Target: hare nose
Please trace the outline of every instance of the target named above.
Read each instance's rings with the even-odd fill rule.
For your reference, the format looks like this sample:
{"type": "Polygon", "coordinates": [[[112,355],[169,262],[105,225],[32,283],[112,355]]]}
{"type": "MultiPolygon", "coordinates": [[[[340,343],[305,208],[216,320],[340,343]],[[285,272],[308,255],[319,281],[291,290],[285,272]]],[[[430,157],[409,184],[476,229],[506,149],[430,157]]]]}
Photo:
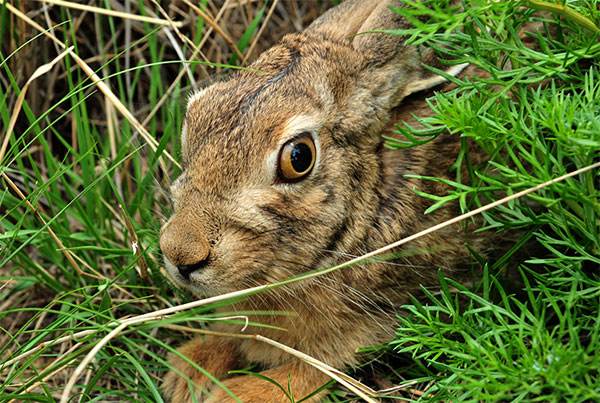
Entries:
{"type": "Polygon", "coordinates": [[[163,228],[160,237],[160,247],[164,255],[170,263],[176,267],[178,272],[184,280],[189,280],[191,274],[196,271],[206,267],[210,261],[211,248],[202,228],[191,214],[179,214],[175,215],[163,228]]]}
{"type": "Polygon", "coordinates": [[[194,272],[203,268],[206,267],[209,260],[207,255],[207,257],[206,258],[193,264],[182,265],[178,265],[176,266],[180,274],[185,280],[189,280],[190,275],[194,272]]]}

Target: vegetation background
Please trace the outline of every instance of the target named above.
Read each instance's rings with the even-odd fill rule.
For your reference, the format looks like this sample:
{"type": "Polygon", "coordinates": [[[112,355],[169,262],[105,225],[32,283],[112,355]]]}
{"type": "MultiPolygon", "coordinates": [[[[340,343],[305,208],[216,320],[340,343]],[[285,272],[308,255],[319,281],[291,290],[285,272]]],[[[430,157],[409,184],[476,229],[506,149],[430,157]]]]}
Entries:
{"type": "MultiPolygon", "coordinates": [[[[333,3],[325,1],[275,0],[264,1],[226,0],[103,0],[82,2],[17,0],[0,0],[0,339],[0,401],[56,401],[77,365],[122,318],[174,306],[190,300],[165,280],[157,241],[160,224],[169,214],[168,183],[178,174],[179,136],[186,99],[200,81],[245,65],[285,33],[301,30],[333,3]]],[[[425,298],[406,306],[394,341],[388,345],[365,347],[368,364],[350,373],[390,398],[416,400],[457,400],[600,401],[600,214],[598,168],[484,214],[487,231],[520,231],[521,237],[507,254],[491,261],[478,257],[483,282],[466,287],[441,277],[440,289],[424,291],[425,298]],[[503,280],[506,267],[525,243],[537,251],[518,262],[520,286],[509,288],[503,280]]],[[[430,211],[447,202],[459,202],[464,212],[600,160],[600,12],[597,0],[525,1],[411,1],[400,11],[415,27],[401,32],[410,43],[433,47],[450,65],[469,61],[486,74],[456,81],[456,89],[429,99],[435,115],[422,121],[422,127],[398,127],[404,141],[388,139],[388,146],[398,148],[418,146],[445,131],[476,141],[490,155],[491,161],[479,167],[470,162],[466,144],[456,163],[456,176],[446,197],[434,199],[430,211]],[[469,178],[459,175],[465,165],[469,178]]],[[[203,306],[130,326],[100,349],[75,383],[71,401],[161,401],[159,384],[168,367],[164,356],[210,320],[223,320],[212,315],[212,306],[203,306]]],[[[332,384],[329,401],[352,401],[358,398],[345,388],[332,384]]]]}

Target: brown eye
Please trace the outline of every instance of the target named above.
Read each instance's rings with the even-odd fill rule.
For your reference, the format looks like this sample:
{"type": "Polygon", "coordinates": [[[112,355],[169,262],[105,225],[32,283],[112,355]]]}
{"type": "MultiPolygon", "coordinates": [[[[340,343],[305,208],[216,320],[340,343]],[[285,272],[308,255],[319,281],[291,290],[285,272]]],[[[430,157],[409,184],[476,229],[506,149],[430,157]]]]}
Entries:
{"type": "Polygon", "coordinates": [[[308,133],[302,133],[302,134],[284,144],[279,155],[279,176],[282,181],[289,182],[293,182],[298,181],[309,174],[314,165],[316,157],[316,150],[312,136],[308,133]]]}

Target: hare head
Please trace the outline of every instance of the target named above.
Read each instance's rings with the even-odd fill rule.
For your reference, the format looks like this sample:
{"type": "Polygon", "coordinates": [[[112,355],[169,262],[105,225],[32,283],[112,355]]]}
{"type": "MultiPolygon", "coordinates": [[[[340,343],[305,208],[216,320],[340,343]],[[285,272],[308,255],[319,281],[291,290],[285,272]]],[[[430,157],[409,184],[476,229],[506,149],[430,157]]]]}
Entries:
{"type": "Polygon", "coordinates": [[[183,172],[171,187],[175,213],[162,228],[160,242],[168,272],[177,284],[199,296],[212,295],[275,281],[332,263],[339,254],[362,250],[377,213],[376,206],[387,203],[377,191],[390,171],[383,165],[381,132],[390,119],[390,112],[408,93],[421,88],[428,79],[424,77],[418,49],[404,45],[401,37],[373,31],[402,28],[405,23],[392,9],[396,2],[375,0],[347,0],[320,17],[302,33],[287,35],[249,67],[196,93],[189,99],[182,136],[183,172]]]}

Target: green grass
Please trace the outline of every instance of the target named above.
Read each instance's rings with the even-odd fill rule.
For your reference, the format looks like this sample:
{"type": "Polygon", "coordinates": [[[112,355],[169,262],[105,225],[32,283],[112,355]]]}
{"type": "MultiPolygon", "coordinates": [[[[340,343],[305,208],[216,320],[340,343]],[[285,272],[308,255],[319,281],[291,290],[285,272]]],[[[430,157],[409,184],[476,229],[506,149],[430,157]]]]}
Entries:
{"type": "MultiPolygon", "coordinates": [[[[160,144],[154,153],[121,115],[106,108],[102,94],[68,55],[52,71],[35,81],[28,93],[0,169],[22,191],[46,224],[20,199],[3,176],[0,201],[0,400],[56,401],[75,366],[106,335],[115,319],[149,312],[188,301],[190,297],[171,287],[161,274],[161,257],[157,242],[161,221],[169,215],[168,183],[179,171],[163,154],[179,155],[179,133],[191,84],[185,74],[145,126],[160,144]],[[49,234],[51,228],[77,262],[73,265],[49,234]],[[90,333],[33,350],[37,345],[84,331],[90,333]],[[6,366],[2,363],[33,351],[6,366]],[[138,254],[131,251],[136,239],[138,254]]],[[[492,231],[520,231],[527,254],[515,247],[507,255],[488,260],[479,257],[483,281],[469,288],[440,277],[441,289],[424,291],[425,297],[405,307],[406,315],[400,317],[397,337],[388,345],[365,348],[382,362],[393,358],[387,379],[392,385],[407,385],[399,396],[417,400],[471,400],[592,401],[600,399],[600,214],[598,170],[578,176],[484,214],[485,229],[492,231]],[[517,271],[520,282],[505,280],[517,271]]],[[[541,2],[505,2],[467,1],[462,12],[447,1],[423,1],[401,11],[417,28],[406,31],[412,43],[435,48],[444,59],[478,65],[488,76],[454,80],[458,88],[430,99],[435,115],[422,121],[425,128],[399,127],[407,142],[388,140],[389,147],[418,146],[446,130],[462,137],[464,146],[455,167],[456,176],[446,197],[434,198],[432,210],[454,200],[466,211],[598,161],[600,152],[600,38],[593,28],[600,26],[598,1],[568,1],[568,7],[541,14],[531,7],[541,2]],[[468,139],[490,154],[491,162],[479,165],[469,159],[468,139]],[[524,23],[540,22],[540,33],[520,38],[524,23]]],[[[183,65],[158,27],[147,23],[135,24],[130,43],[124,40],[123,20],[90,14],[81,22],[79,13],[58,6],[51,10],[55,35],[87,60],[140,122],[157,106],[183,65]]],[[[75,394],[85,400],[161,401],[159,386],[167,367],[164,356],[189,336],[170,325],[198,327],[214,319],[213,304],[129,327],[104,347],[78,381],[75,394]]],[[[58,54],[49,41],[11,21],[11,13],[0,4],[0,134],[4,136],[17,95],[31,73],[58,54]]],[[[242,53],[248,48],[270,3],[258,6],[237,30],[236,43],[242,53]]],[[[198,44],[208,26],[199,18],[181,31],[198,44]]],[[[214,41],[223,51],[210,62],[227,64],[239,62],[225,42],[214,41]]],[[[353,394],[333,386],[330,401],[353,401],[353,394]]],[[[197,78],[216,69],[195,62],[190,68],[197,78]]],[[[139,13],[160,12],[140,0],[133,9],[139,13]]],[[[194,50],[182,43],[185,56],[194,50]]]]}

